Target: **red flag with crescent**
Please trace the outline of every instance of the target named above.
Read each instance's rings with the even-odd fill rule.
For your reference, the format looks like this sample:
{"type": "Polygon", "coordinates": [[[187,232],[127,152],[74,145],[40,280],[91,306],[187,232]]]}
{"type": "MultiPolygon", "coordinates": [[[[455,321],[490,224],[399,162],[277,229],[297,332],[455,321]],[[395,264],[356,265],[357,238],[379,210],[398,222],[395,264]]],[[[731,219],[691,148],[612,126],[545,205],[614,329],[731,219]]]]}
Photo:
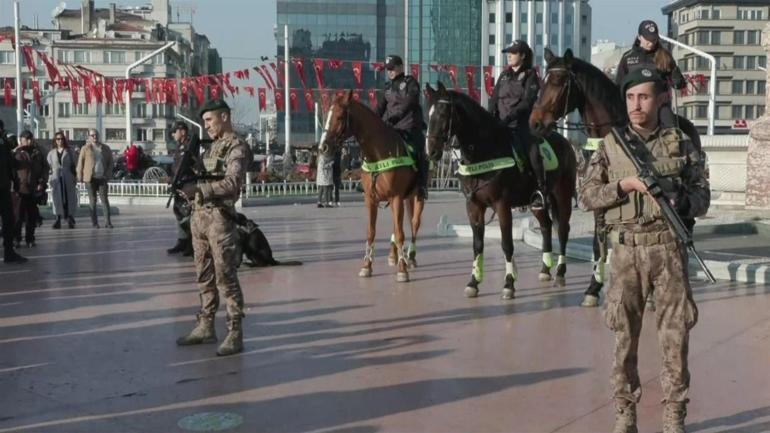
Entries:
{"type": "Polygon", "coordinates": [[[336,70],[340,69],[343,63],[343,61],[338,59],[329,59],[329,61],[328,61],[330,69],[335,70],[336,70]]]}
{"type": "Polygon", "coordinates": [[[489,65],[483,67],[485,92],[487,92],[488,96],[492,96],[494,91],[494,87],[495,81],[493,73],[493,66],[489,65]]]}
{"type": "Polygon", "coordinates": [[[448,65],[446,68],[455,91],[460,91],[460,89],[458,85],[458,69],[457,65],[448,65]]]}
{"type": "Polygon", "coordinates": [[[380,72],[384,70],[385,69],[385,65],[384,62],[372,62],[371,64],[373,68],[375,71],[380,72]]]}
{"type": "Polygon", "coordinates": [[[42,109],[41,97],[40,90],[40,85],[39,81],[36,80],[32,82],[32,88],[34,101],[38,108],[38,109],[42,109]]]}
{"type": "Polygon", "coordinates": [[[369,89],[368,92],[369,104],[372,109],[375,110],[377,109],[378,101],[376,91],[376,89],[369,89]]]}
{"type": "Polygon", "coordinates": [[[261,86],[258,90],[259,110],[261,111],[265,111],[267,107],[267,89],[262,87],[261,86]]]}
{"type": "Polygon", "coordinates": [[[415,80],[419,81],[420,73],[420,65],[418,64],[411,64],[410,68],[410,72],[412,76],[413,76],[415,80]]]}
{"type": "Polygon", "coordinates": [[[284,111],[284,90],[282,89],[276,89],[274,93],[276,110],[279,111],[284,111]]]}
{"type": "Polygon", "coordinates": [[[295,89],[291,89],[290,92],[290,98],[291,110],[293,111],[297,111],[299,110],[298,91],[295,89]]]}
{"type": "Polygon", "coordinates": [[[292,59],[292,61],[296,69],[300,79],[303,88],[307,88],[306,80],[305,77],[304,64],[304,60],[301,58],[296,58],[292,59]]]}
{"type": "Polygon", "coordinates": [[[310,89],[305,89],[304,92],[304,98],[307,110],[310,112],[314,112],[314,103],[315,103],[313,95],[313,91],[310,89]]]}
{"type": "Polygon", "coordinates": [[[313,59],[313,65],[317,78],[317,82],[320,89],[325,89],[324,78],[323,71],[324,73],[324,60],[320,59],[313,59]]]}
{"type": "Polygon", "coordinates": [[[278,86],[283,87],[285,82],[284,79],[284,69],[285,61],[281,60],[280,60],[276,66],[276,63],[270,63],[270,65],[273,69],[275,73],[278,80],[278,86]]]}
{"type": "Polygon", "coordinates": [[[480,99],[480,95],[475,85],[476,83],[475,78],[475,74],[476,66],[465,66],[465,73],[466,77],[468,92],[469,96],[470,96],[478,102],[480,99]]]}
{"type": "Polygon", "coordinates": [[[362,62],[358,61],[359,62],[352,62],[352,68],[357,88],[360,89],[362,88],[363,80],[362,62]]]}
{"type": "Polygon", "coordinates": [[[324,112],[328,112],[329,109],[331,105],[331,97],[328,91],[322,89],[321,94],[321,99],[322,105],[324,112]]]}
{"type": "Polygon", "coordinates": [[[11,81],[9,78],[5,78],[4,81],[4,104],[7,106],[12,106],[13,104],[11,81]]]}

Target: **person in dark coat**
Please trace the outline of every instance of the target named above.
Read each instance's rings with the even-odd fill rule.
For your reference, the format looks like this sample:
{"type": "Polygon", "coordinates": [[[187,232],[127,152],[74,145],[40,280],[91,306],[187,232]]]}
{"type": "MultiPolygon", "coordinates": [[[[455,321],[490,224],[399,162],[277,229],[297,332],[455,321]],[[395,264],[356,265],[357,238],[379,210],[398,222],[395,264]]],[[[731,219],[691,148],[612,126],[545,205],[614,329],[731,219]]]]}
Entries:
{"type": "Polygon", "coordinates": [[[2,219],[2,224],[4,255],[4,263],[23,263],[28,260],[15,252],[13,242],[13,234],[15,226],[11,191],[12,185],[15,190],[18,186],[15,169],[16,165],[11,146],[4,129],[4,123],[0,119],[0,215],[2,219]]]}
{"type": "Polygon", "coordinates": [[[508,66],[504,69],[496,83],[490,103],[490,112],[512,131],[517,149],[527,155],[538,183],[538,189],[533,196],[531,207],[536,210],[545,207],[546,176],[538,146],[534,144],[530,134],[529,123],[529,118],[539,93],[540,87],[539,79],[536,72],[533,68],[533,51],[524,40],[516,40],[502,50],[506,54],[508,66]]]}
{"type": "MultiPolygon", "coordinates": [[[[190,177],[195,176],[191,166],[185,167],[181,166],[182,160],[186,152],[191,152],[196,162],[200,156],[200,143],[198,137],[190,134],[187,124],[181,121],[177,121],[172,128],[172,135],[177,144],[176,148],[173,155],[172,176],[176,177],[177,173],[182,170],[181,176],[186,177],[190,177]]],[[[184,257],[189,257],[193,256],[192,238],[190,224],[191,209],[185,200],[175,193],[173,205],[173,212],[177,222],[178,228],[177,243],[171,248],[167,250],[168,254],[182,253],[184,257]]]]}
{"type": "Polygon", "coordinates": [[[650,20],[645,20],[640,23],[637,36],[631,49],[624,53],[618,65],[615,78],[616,84],[620,87],[629,73],[636,70],[644,68],[655,70],[663,79],[666,84],[663,92],[665,99],[659,110],[659,118],[661,127],[666,128],[678,127],[678,123],[672,108],[670,93],[671,88],[679,90],[685,88],[687,83],[670,52],[660,45],[659,29],[656,23],[650,20]]]}
{"type": "Polygon", "coordinates": [[[414,77],[405,75],[403,61],[400,56],[391,55],[386,58],[385,67],[390,81],[386,84],[383,103],[378,104],[378,113],[383,121],[399,132],[407,143],[412,146],[418,168],[418,196],[422,199],[427,198],[428,162],[425,152],[425,138],[423,132],[424,123],[422,109],[420,102],[420,85],[414,77]]]}
{"type": "Polygon", "coordinates": [[[45,194],[49,171],[46,159],[35,142],[33,134],[26,129],[20,136],[19,145],[14,151],[14,157],[16,161],[16,171],[19,183],[18,219],[15,232],[16,247],[20,246],[21,242],[22,228],[24,229],[24,239],[27,247],[35,247],[35,230],[40,217],[38,203],[45,194]]]}

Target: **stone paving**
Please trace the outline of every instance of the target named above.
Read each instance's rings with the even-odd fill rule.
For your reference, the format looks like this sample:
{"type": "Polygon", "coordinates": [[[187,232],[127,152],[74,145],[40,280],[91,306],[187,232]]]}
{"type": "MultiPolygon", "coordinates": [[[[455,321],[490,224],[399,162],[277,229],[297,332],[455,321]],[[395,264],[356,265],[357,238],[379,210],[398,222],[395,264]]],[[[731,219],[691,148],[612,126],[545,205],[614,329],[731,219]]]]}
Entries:
{"type": "MultiPolygon", "coordinates": [[[[465,208],[459,196],[436,194],[427,208],[418,254],[419,265],[408,284],[398,284],[385,258],[390,224],[389,209],[380,216],[375,274],[370,280],[356,277],[363,253],[364,213],[360,202],[333,209],[317,209],[314,205],[251,207],[244,212],[260,224],[279,259],[300,259],[304,266],[240,270],[248,310],[245,322],[246,352],[237,356],[217,359],[214,346],[177,348],[173,341],[190,328],[198,299],[191,260],[164,254],[176,239],[170,212],[157,208],[123,207],[113,230],[92,230],[82,219],[76,230],[41,229],[36,250],[22,250],[32,261],[21,267],[0,266],[0,432],[183,432],[187,431],[372,433],[377,432],[606,432],[612,427],[608,372],[611,362],[612,334],[604,327],[600,310],[578,307],[590,272],[590,263],[570,261],[566,287],[537,282],[540,252],[519,242],[515,248],[520,274],[515,301],[499,300],[504,269],[498,240],[487,242],[487,276],[479,299],[467,300],[461,293],[470,273],[472,253],[469,239],[437,237],[438,216],[447,215],[454,222],[463,222],[465,208]]],[[[693,282],[701,314],[691,340],[692,387],[687,432],[770,432],[770,285],[693,282]]],[[[646,320],[640,352],[640,374],[645,388],[639,424],[642,432],[660,432],[659,354],[652,320],[646,320]]],[[[218,334],[225,335],[223,312],[217,318],[218,334]]]]}

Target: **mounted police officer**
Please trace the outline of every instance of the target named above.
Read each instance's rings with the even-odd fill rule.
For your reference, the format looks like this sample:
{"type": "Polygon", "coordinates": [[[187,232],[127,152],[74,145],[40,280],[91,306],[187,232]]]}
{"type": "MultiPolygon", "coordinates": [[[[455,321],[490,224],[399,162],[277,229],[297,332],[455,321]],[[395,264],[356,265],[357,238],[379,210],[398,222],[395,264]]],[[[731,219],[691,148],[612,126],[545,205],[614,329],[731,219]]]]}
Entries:
{"type": "MultiPolygon", "coordinates": [[[[638,345],[647,295],[654,294],[657,301],[656,322],[663,359],[661,378],[664,400],[663,433],[683,433],[690,378],[687,361],[690,329],[696,324],[698,315],[688,277],[688,256],[685,248],[672,233],[658,206],[637,174],[636,168],[611,133],[604,140],[592,158],[579,194],[584,209],[604,211],[613,250],[610,263],[611,274],[605,307],[606,324],[615,332],[614,362],[611,379],[616,415],[615,433],[637,433],[636,408],[642,393],[637,364],[638,345]]],[[[710,201],[709,186],[701,160],[702,155],[679,129],[660,127],[657,110],[664,101],[659,95],[666,84],[654,68],[638,68],[625,77],[622,89],[626,101],[630,124],[622,131],[633,153],[652,167],[655,176],[682,218],[692,218],[706,214],[710,201]]]]}
{"type": "Polygon", "coordinates": [[[664,82],[664,86],[660,91],[666,96],[659,110],[660,125],[666,128],[677,126],[677,121],[672,109],[670,97],[670,86],[677,90],[685,88],[687,83],[670,52],[660,44],[659,27],[653,20],[645,20],[640,23],[637,36],[631,49],[624,53],[617,67],[616,76],[616,84],[620,87],[624,83],[626,75],[635,70],[645,68],[654,70],[659,74],[664,82]]]}
{"type": "Polygon", "coordinates": [[[538,188],[533,197],[531,207],[536,210],[545,207],[546,183],[546,176],[538,145],[532,143],[529,126],[529,118],[539,93],[540,87],[539,80],[533,67],[533,51],[524,40],[516,40],[502,50],[506,55],[508,65],[502,72],[495,85],[489,108],[491,113],[510,129],[515,138],[515,146],[528,157],[537,180],[538,188]]]}
{"type": "Polygon", "coordinates": [[[420,102],[420,85],[414,77],[405,75],[403,62],[402,58],[396,55],[388,55],[385,64],[389,81],[386,85],[384,93],[384,100],[378,107],[378,113],[382,120],[400,133],[408,145],[410,145],[415,155],[418,172],[417,178],[418,186],[418,198],[423,199],[427,198],[428,162],[425,152],[423,128],[424,123],[422,109],[420,102]]]}
{"type": "MultiPolygon", "coordinates": [[[[188,177],[194,176],[193,167],[182,167],[181,163],[186,152],[191,152],[194,157],[193,160],[198,160],[200,149],[200,145],[198,137],[189,133],[189,129],[186,123],[182,121],[176,121],[171,129],[172,135],[177,144],[173,157],[172,176],[176,177],[178,172],[182,170],[181,177],[188,177]]],[[[178,239],[176,245],[166,251],[170,254],[183,253],[183,256],[188,257],[193,255],[192,238],[190,226],[190,207],[186,201],[178,194],[174,195],[173,211],[178,225],[178,239]]]]}
{"type": "Polygon", "coordinates": [[[219,289],[223,294],[226,301],[228,334],[217,350],[217,355],[224,356],[238,353],[243,350],[242,318],[243,314],[243,297],[237,274],[237,266],[240,262],[236,221],[235,204],[239,198],[249,164],[253,159],[251,151],[246,142],[237,136],[233,130],[230,107],[223,100],[213,100],[205,104],[201,110],[201,116],[209,135],[215,142],[203,156],[202,163],[205,168],[197,181],[185,184],[179,193],[193,204],[191,227],[194,251],[194,258],[200,295],[201,306],[194,329],[187,335],[176,340],[178,345],[189,345],[213,343],[217,340],[214,324],[214,317],[219,305],[219,289]]]}

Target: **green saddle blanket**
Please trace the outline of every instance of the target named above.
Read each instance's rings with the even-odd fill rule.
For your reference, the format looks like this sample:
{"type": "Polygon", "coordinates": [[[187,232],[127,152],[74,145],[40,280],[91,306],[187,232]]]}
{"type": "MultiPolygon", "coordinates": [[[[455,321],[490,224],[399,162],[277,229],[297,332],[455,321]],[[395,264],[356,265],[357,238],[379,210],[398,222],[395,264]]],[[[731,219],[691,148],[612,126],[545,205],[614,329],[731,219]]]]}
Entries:
{"type": "Polygon", "coordinates": [[[543,164],[546,171],[556,171],[559,167],[559,161],[553,149],[551,144],[546,139],[542,139],[544,140],[538,145],[543,164]]]}

